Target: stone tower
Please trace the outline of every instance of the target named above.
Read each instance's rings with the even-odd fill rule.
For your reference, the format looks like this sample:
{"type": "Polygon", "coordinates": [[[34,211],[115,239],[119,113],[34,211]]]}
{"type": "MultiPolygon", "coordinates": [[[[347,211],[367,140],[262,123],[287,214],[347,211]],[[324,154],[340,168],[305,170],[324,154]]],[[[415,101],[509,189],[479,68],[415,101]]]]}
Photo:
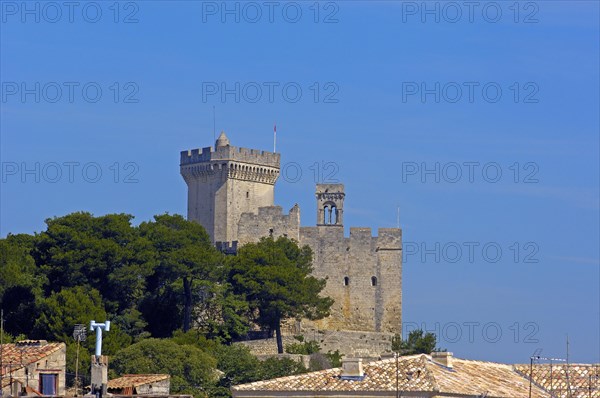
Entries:
{"type": "Polygon", "coordinates": [[[344,234],[344,215],[345,189],[343,184],[318,184],[315,191],[317,222],[315,226],[301,226],[300,208],[295,204],[286,215],[280,206],[274,205],[274,185],[280,173],[280,154],[231,146],[225,134],[221,133],[214,148],[210,147],[181,152],[180,171],[188,186],[188,219],[196,221],[205,227],[215,245],[225,252],[233,254],[238,246],[257,241],[264,236],[286,236],[295,240],[301,245],[308,245],[313,251],[313,276],[327,280],[322,294],[335,300],[328,318],[316,321],[304,320],[289,326],[288,335],[305,334],[306,338],[317,336],[323,350],[339,351],[346,355],[363,355],[365,351],[377,355],[390,350],[390,337],[402,330],[402,230],[398,228],[379,228],[376,234],[368,227],[349,227],[349,237],[344,234]]]}
{"type": "Polygon", "coordinates": [[[343,220],[345,195],[343,184],[317,184],[315,195],[317,208],[317,225],[313,227],[300,227],[300,244],[309,246],[313,251],[313,274],[318,277],[328,279],[323,294],[335,300],[330,317],[314,323],[319,330],[367,331],[389,333],[401,333],[402,277],[402,231],[397,228],[378,228],[378,236],[372,236],[372,228],[350,227],[350,237],[345,237],[343,220]]]}
{"type": "Polygon", "coordinates": [[[236,245],[238,240],[238,224],[242,213],[256,213],[260,207],[274,206],[274,185],[279,175],[280,167],[280,154],[270,152],[231,146],[228,137],[222,132],[216,141],[215,146],[181,152],[180,171],[188,187],[188,205],[187,214],[188,220],[198,221],[206,230],[216,245],[229,244],[236,245]]]}
{"type": "Polygon", "coordinates": [[[317,200],[317,225],[322,226],[326,225],[331,226],[343,227],[343,204],[345,195],[343,184],[317,184],[316,194],[317,200]]]}

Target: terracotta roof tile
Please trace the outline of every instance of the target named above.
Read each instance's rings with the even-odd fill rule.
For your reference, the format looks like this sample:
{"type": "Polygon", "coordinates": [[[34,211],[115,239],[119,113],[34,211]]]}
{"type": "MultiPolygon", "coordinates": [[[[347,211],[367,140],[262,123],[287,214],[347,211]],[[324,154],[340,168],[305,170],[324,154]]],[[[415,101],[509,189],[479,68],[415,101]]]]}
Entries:
{"type": "MultiPolygon", "coordinates": [[[[551,364],[533,364],[532,375],[533,382],[549,391],[553,393],[556,398],[600,398],[600,364],[568,364],[551,364]]],[[[530,377],[530,364],[515,365],[516,370],[527,379],[530,377]]]]}
{"type": "Polygon", "coordinates": [[[1,345],[3,366],[1,370],[0,369],[2,375],[8,374],[11,367],[13,371],[20,368],[24,365],[28,365],[37,362],[59,350],[66,347],[64,343],[48,343],[45,341],[36,341],[28,340],[21,342],[1,345]]]}
{"type": "MultiPolygon", "coordinates": [[[[525,398],[529,396],[529,383],[509,365],[453,358],[453,368],[448,368],[433,361],[429,355],[422,355],[400,357],[398,365],[398,389],[403,392],[435,392],[445,394],[484,395],[490,398],[525,398]]],[[[341,369],[337,368],[235,386],[232,389],[234,393],[257,391],[282,392],[352,392],[371,391],[375,392],[396,391],[396,360],[392,358],[369,363],[363,365],[365,377],[361,380],[344,380],[340,378],[341,369]]],[[[549,398],[550,394],[533,385],[532,398],[549,398]]]]}
{"type": "Polygon", "coordinates": [[[115,379],[109,380],[107,387],[109,389],[117,389],[129,387],[137,387],[143,385],[165,380],[170,378],[170,375],[166,374],[128,374],[115,379]]]}

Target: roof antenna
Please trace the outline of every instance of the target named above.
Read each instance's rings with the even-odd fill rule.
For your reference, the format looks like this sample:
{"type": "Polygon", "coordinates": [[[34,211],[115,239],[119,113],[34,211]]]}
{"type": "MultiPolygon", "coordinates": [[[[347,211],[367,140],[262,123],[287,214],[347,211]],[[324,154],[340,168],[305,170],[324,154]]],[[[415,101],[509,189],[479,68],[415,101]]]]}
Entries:
{"type": "Polygon", "coordinates": [[[572,398],[572,392],[570,383],[569,370],[569,364],[570,366],[569,359],[569,337],[567,333],[566,338],[566,374],[567,392],[567,396],[568,398],[572,398]]]}

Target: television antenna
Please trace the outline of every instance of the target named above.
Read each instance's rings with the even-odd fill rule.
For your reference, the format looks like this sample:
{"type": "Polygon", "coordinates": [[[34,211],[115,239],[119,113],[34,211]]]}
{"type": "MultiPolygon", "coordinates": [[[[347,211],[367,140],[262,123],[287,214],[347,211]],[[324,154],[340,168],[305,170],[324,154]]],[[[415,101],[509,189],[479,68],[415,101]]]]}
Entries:
{"type": "Polygon", "coordinates": [[[86,340],[87,335],[86,326],[82,324],[77,324],[74,326],[73,337],[77,343],[76,365],[75,380],[75,396],[78,396],[78,390],[79,384],[78,375],[79,357],[79,353],[80,343],[86,340]]]}

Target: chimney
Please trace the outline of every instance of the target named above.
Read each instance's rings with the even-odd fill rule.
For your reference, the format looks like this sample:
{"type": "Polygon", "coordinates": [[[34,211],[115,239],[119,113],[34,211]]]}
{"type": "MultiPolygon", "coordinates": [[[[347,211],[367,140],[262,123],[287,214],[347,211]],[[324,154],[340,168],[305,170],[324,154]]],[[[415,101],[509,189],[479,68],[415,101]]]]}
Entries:
{"type": "Polygon", "coordinates": [[[441,365],[451,369],[453,368],[452,360],[453,358],[453,353],[451,352],[432,352],[431,355],[433,361],[441,365]]]}
{"type": "Polygon", "coordinates": [[[364,374],[362,362],[362,358],[343,358],[342,361],[342,372],[340,378],[343,380],[356,380],[360,381],[364,378],[364,374]]]}

